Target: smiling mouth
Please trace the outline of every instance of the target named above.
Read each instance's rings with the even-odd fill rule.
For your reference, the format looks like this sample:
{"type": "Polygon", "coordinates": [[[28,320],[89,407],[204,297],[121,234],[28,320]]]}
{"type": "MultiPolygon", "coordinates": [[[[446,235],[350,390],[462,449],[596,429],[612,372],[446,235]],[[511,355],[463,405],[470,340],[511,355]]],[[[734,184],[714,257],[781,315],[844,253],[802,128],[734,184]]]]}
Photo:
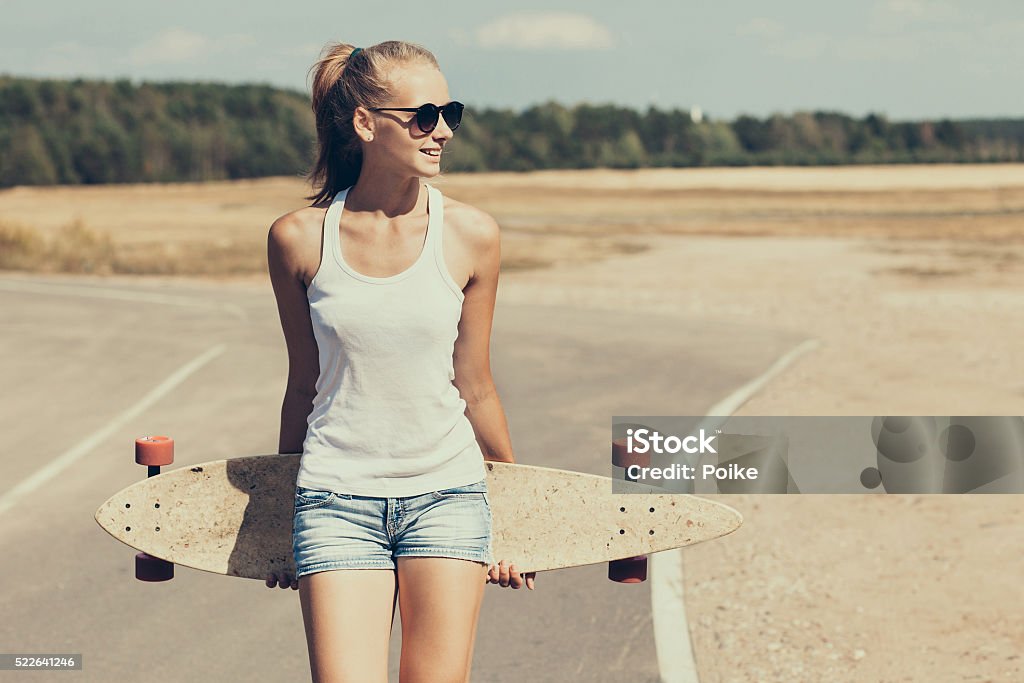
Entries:
{"type": "Polygon", "coordinates": [[[435,150],[419,150],[424,154],[433,158],[439,158],[441,155],[441,149],[435,150]]]}

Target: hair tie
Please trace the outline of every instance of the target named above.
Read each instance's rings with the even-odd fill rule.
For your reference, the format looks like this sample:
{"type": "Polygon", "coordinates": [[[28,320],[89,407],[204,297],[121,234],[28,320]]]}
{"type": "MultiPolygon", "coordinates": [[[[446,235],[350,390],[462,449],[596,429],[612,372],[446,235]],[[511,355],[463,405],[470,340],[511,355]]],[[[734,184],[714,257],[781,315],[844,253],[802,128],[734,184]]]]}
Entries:
{"type": "Polygon", "coordinates": [[[356,47],[349,56],[349,60],[353,59],[356,55],[356,54],[362,50],[362,48],[360,47],[356,47]]]}

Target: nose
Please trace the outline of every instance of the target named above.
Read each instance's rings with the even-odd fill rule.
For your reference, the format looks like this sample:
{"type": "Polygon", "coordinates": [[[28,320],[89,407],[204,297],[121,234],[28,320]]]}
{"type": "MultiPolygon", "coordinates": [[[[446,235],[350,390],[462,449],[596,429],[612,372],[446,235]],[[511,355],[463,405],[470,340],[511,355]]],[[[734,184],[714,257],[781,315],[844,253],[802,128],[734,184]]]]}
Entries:
{"type": "Polygon", "coordinates": [[[442,115],[439,115],[437,124],[431,134],[435,141],[442,140],[448,140],[452,138],[454,134],[454,132],[447,123],[442,115]]]}

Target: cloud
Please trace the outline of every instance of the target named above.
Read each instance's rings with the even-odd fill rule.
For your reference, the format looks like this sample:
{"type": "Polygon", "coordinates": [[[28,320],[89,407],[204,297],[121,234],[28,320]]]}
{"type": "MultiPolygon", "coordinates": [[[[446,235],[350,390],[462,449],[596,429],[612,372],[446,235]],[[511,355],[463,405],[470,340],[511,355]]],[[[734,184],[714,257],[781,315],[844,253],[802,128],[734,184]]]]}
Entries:
{"type": "Polygon", "coordinates": [[[130,53],[130,62],[136,66],[146,66],[158,64],[176,64],[192,62],[217,54],[237,53],[256,45],[257,41],[253,36],[239,33],[225,35],[213,40],[203,35],[180,28],[169,28],[157,34],[148,40],[135,46],[130,53]]]}
{"type": "Polygon", "coordinates": [[[820,32],[793,33],[787,31],[785,26],[779,21],[766,17],[753,17],[737,27],[735,31],[737,36],[745,37],[751,42],[760,42],[764,54],[792,61],[804,61],[816,59],[827,53],[835,39],[831,36],[820,32]]]}
{"type": "Polygon", "coordinates": [[[960,10],[950,3],[942,0],[880,0],[873,5],[871,13],[872,31],[877,32],[900,30],[912,25],[933,24],[945,24],[961,22],[964,18],[960,10]]]}
{"type": "Polygon", "coordinates": [[[147,41],[137,45],[131,50],[130,57],[133,64],[140,66],[155,64],[180,63],[194,60],[203,56],[209,48],[209,40],[203,36],[180,28],[169,28],[154,36],[147,41]]]}
{"type": "Polygon", "coordinates": [[[907,64],[921,61],[924,53],[922,44],[918,38],[897,34],[866,34],[837,39],[832,47],[838,59],[849,62],[893,64],[901,63],[907,64]]]}
{"type": "MultiPolygon", "coordinates": [[[[610,30],[592,18],[582,14],[559,12],[525,12],[502,16],[476,28],[472,35],[472,42],[484,49],[545,50],[602,50],[611,48],[615,43],[610,30]]],[[[454,34],[458,40],[460,34],[454,34]]]]}
{"type": "Polygon", "coordinates": [[[810,33],[791,37],[771,36],[778,40],[773,40],[765,47],[765,53],[771,55],[794,61],[806,61],[818,58],[830,51],[835,39],[831,36],[820,33],[810,33]]]}
{"type": "Polygon", "coordinates": [[[881,11],[889,14],[919,18],[923,16],[927,13],[927,3],[923,0],[888,0],[880,6],[881,11]]]}
{"type": "Polygon", "coordinates": [[[743,36],[778,37],[783,33],[784,29],[783,25],[779,22],[770,18],[758,17],[749,20],[736,28],[736,34],[743,36]]]}
{"type": "Polygon", "coordinates": [[[767,17],[753,17],[736,28],[736,34],[753,40],[761,39],[763,54],[791,61],[804,62],[825,58],[848,62],[902,63],[918,62],[938,44],[950,48],[961,43],[963,37],[969,35],[966,21],[960,10],[945,0],[876,0],[872,6],[866,30],[845,34],[841,31],[811,31],[801,32],[789,30],[779,22],[767,17]]]}

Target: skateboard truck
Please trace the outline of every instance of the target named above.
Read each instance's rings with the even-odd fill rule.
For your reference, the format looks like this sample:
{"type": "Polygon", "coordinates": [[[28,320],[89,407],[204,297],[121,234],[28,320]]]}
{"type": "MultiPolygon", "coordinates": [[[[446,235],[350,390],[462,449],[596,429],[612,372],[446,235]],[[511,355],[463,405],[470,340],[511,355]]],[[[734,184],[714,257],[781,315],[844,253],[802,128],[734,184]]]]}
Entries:
{"type": "MultiPolygon", "coordinates": [[[[135,460],[137,464],[148,466],[148,477],[159,475],[161,466],[173,464],[174,440],[165,436],[147,436],[135,440],[135,460]]],[[[135,555],[135,571],[136,579],[151,582],[167,581],[174,577],[174,564],[165,560],[141,552],[135,555]]]]}
{"type": "MultiPolygon", "coordinates": [[[[608,578],[613,581],[624,583],[641,583],[647,579],[647,555],[641,555],[608,562],[608,578]]],[[[644,467],[650,467],[650,456],[646,453],[642,454],[630,452],[624,438],[612,440],[612,458],[614,466],[624,468],[628,471],[628,466],[637,465],[644,467]]],[[[636,479],[624,474],[626,481],[636,481],[636,479]]]]}

